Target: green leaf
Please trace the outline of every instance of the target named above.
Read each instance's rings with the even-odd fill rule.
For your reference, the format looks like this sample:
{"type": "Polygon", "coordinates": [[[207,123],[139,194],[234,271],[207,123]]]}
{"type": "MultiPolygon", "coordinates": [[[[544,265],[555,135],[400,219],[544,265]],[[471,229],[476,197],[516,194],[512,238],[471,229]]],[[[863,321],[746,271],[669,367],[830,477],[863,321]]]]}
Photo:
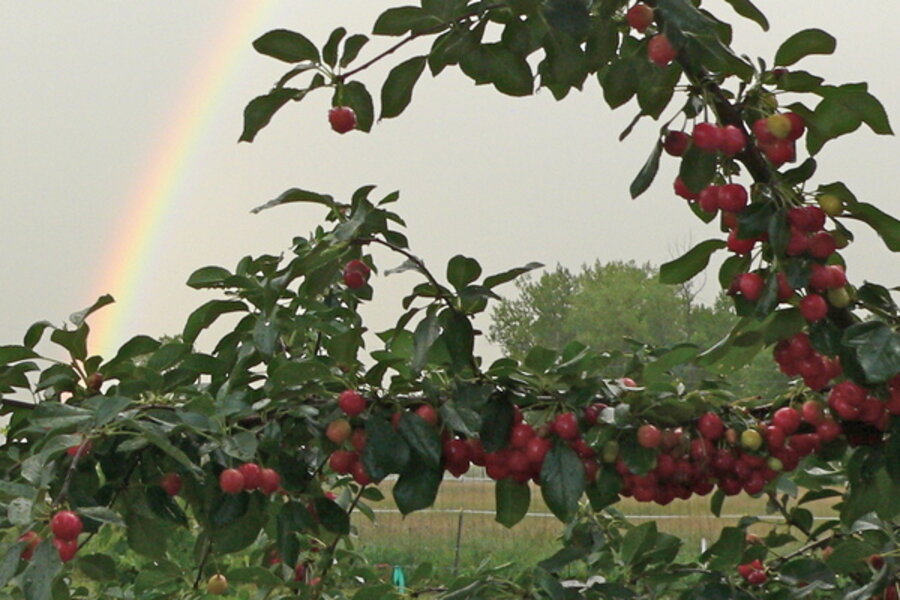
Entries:
{"type": "Polygon", "coordinates": [[[289,88],[276,88],[269,93],[255,98],[248,103],[244,110],[244,126],[239,141],[252,142],[260,130],[268,125],[273,115],[290,100],[300,94],[300,90],[289,88]]]}
{"type": "Polygon", "coordinates": [[[657,174],[661,154],[663,146],[658,140],[653,150],[638,174],[630,186],[630,193],[632,198],[635,199],[648,189],[657,174]]]}
{"type": "Polygon", "coordinates": [[[769,24],[767,19],[763,13],[749,0],[726,0],[738,14],[755,22],[765,31],[769,31],[769,24]]]}
{"type": "Polygon", "coordinates": [[[801,70],[792,70],[778,76],[776,81],[778,88],[785,91],[802,92],[815,92],[822,86],[824,79],[801,70]]]}
{"type": "Polygon", "coordinates": [[[655,545],[658,534],[656,523],[655,521],[649,521],[638,526],[632,527],[625,535],[622,541],[620,552],[621,560],[627,565],[640,561],[644,558],[644,553],[650,550],[655,545]]]}
{"type": "Polygon", "coordinates": [[[78,513],[83,517],[96,521],[116,526],[126,526],[120,514],[104,506],[88,506],[78,508],[78,513]]]}
{"type": "Polygon", "coordinates": [[[403,515],[432,506],[436,497],[442,478],[443,472],[440,467],[431,467],[421,464],[410,462],[406,470],[401,474],[393,488],[393,496],[398,508],[403,515]]]}
{"type": "Polygon", "coordinates": [[[100,297],[89,307],[70,315],[69,319],[76,327],[80,327],[85,321],[88,316],[100,309],[115,302],[111,295],[106,294],[100,297]]]}
{"type": "Polygon", "coordinates": [[[96,581],[110,581],[116,579],[116,563],[111,557],[105,554],[90,554],[77,557],[77,565],[86,576],[96,581]]]}
{"type": "Polygon", "coordinates": [[[710,567],[719,570],[728,569],[734,567],[739,563],[744,547],[746,536],[744,529],[737,527],[725,527],[722,531],[719,538],[707,551],[704,555],[705,558],[710,559],[710,567]]]}
{"type": "Polygon", "coordinates": [[[281,586],[284,582],[270,570],[257,566],[232,568],[227,571],[227,576],[229,583],[242,584],[252,584],[269,588],[281,586]]]}
{"type": "Polygon", "coordinates": [[[415,372],[420,372],[426,363],[428,353],[439,336],[441,332],[439,320],[435,314],[428,314],[417,326],[414,334],[413,343],[413,356],[409,367],[415,372]]]}
{"type": "Polygon", "coordinates": [[[17,542],[9,545],[3,558],[0,562],[0,589],[4,588],[8,582],[15,574],[21,559],[21,554],[25,547],[25,542],[17,542]]]}
{"type": "Polygon", "coordinates": [[[579,500],[585,490],[586,483],[584,466],[576,453],[569,447],[562,443],[555,443],[547,454],[544,460],[540,475],[542,496],[548,507],[561,521],[566,522],[574,516],[577,510],[579,500]]]}
{"type": "Polygon", "coordinates": [[[234,275],[225,268],[218,266],[207,266],[195,270],[189,277],[186,283],[189,287],[196,289],[213,288],[219,288],[226,287],[225,282],[234,275]]]}
{"type": "Polygon", "coordinates": [[[661,265],[659,271],[659,281],[666,284],[678,284],[689,280],[706,268],[709,262],[712,253],[726,246],[725,242],[719,239],[710,239],[699,244],[679,258],[661,265]]]}
{"type": "Polygon", "coordinates": [[[294,63],[306,60],[319,62],[319,51],[311,41],[301,34],[290,30],[279,29],[267,32],[253,42],[253,47],[258,52],[285,62],[294,63]]]}
{"type": "Polygon", "coordinates": [[[404,6],[387,9],[377,19],[373,28],[373,33],[377,35],[394,36],[399,36],[409,32],[419,32],[443,23],[440,19],[418,7],[410,6],[404,6]]]}
{"type": "MultiPolygon", "coordinates": [[[[343,105],[348,106],[353,109],[356,115],[357,121],[356,129],[366,132],[370,131],[374,122],[374,107],[372,98],[368,90],[363,83],[356,81],[352,81],[342,86],[341,92],[341,101],[343,105]]],[[[336,89],[334,103],[338,93],[336,89]]]]}
{"type": "Polygon", "coordinates": [[[830,54],[834,52],[836,45],[835,38],[823,30],[812,28],[795,33],[782,43],[775,55],[775,66],[790,66],[806,56],[814,54],[830,54]]]}
{"type": "Polygon", "coordinates": [[[725,497],[725,493],[718,487],[711,497],[710,506],[710,511],[714,516],[719,517],[721,516],[721,512],[725,497]]]}
{"type": "Polygon", "coordinates": [[[6,346],[0,346],[0,365],[4,365],[24,360],[39,358],[40,355],[29,347],[25,346],[8,345],[6,346]]]}
{"type": "Polygon", "coordinates": [[[880,321],[869,321],[852,325],[844,331],[842,341],[843,345],[851,347],[859,364],[862,368],[869,383],[881,383],[887,381],[900,372],[900,334],[894,332],[890,326],[880,321]]]}
{"type": "Polygon", "coordinates": [[[172,523],[186,527],[188,526],[188,521],[184,512],[178,504],[159,486],[150,486],[147,490],[147,503],[152,512],[157,516],[172,523]]]}
{"type": "Polygon", "coordinates": [[[495,520],[509,529],[522,520],[528,512],[531,498],[530,488],[527,483],[519,483],[507,478],[497,481],[495,487],[495,497],[496,515],[495,520]]]}
{"type": "Polygon", "coordinates": [[[410,456],[410,449],[403,437],[397,433],[386,419],[373,415],[366,422],[366,444],[362,453],[362,458],[365,469],[374,482],[378,482],[391,473],[401,473],[409,462],[410,456]]]}
{"type": "Polygon", "coordinates": [[[482,424],[479,437],[486,452],[496,452],[506,446],[512,426],[514,413],[512,402],[504,395],[495,395],[487,402],[482,413],[482,424]]]}
{"type": "Polygon", "coordinates": [[[338,46],[340,42],[346,35],[346,29],[342,27],[339,27],[333,30],[322,51],[322,60],[331,67],[334,67],[337,62],[338,52],[338,46]]]}
{"type": "Polygon", "coordinates": [[[347,38],[344,42],[342,55],[340,61],[340,67],[347,67],[358,55],[361,50],[369,40],[368,36],[361,34],[354,34],[347,38]]]}
{"type": "Polygon", "coordinates": [[[694,192],[699,192],[711,183],[716,173],[717,163],[717,159],[715,153],[710,153],[704,152],[692,145],[683,156],[680,165],[679,175],[690,190],[694,192]]]}
{"type": "Polygon", "coordinates": [[[900,220],[899,220],[870,204],[861,202],[852,203],[847,205],[846,209],[853,217],[865,222],[876,231],[890,250],[894,252],[900,252],[900,220]]]}
{"type": "Polygon", "coordinates": [[[429,468],[439,468],[442,451],[442,446],[437,429],[413,412],[404,412],[400,420],[399,431],[410,447],[429,468]]]}
{"type": "Polygon", "coordinates": [[[413,89],[424,69],[427,57],[419,56],[407,60],[393,68],[388,75],[381,90],[381,102],[382,106],[380,118],[392,118],[401,114],[411,101],[413,89]]]}
{"type": "Polygon", "coordinates": [[[350,533],[350,519],[348,514],[335,502],[324,496],[319,496],[314,501],[314,507],[321,523],[328,531],[342,535],[346,535],[350,533]]]}
{"type": "Polygon", "coordinates": [[[889,120],[882,104],[866,90],[866,84],[846,84],[838,87],[830,86],[821,86],[817,92],[823,99],[816,107],[812,114],[806,119],[808,125],[807,148],[811,154],[817,153],[827,141],[856,130],[862,123],[866,123],[876,134],[886,135],[892,133],[889,120]]]}
{"type": "Polygon", "coordinates": [[[21,576],[21,586],[25,600],[50,600],[53,583],[62,566],[56,549],[49,539],[41,542],[35,550],[31,560],[21,576]]]}
{"type": "Polygon", "coordinates": [[[330,208],[336,208],[336,204],[332,196],[309,191],[298,188],[291,188],[281,194],[277,197],[251,210],[251,213],[255,214],[267,209],[289,203],[302,202],[321,204],[330,208]]]}
{"type": "Polygon", "coordinates": [[[447,279],[458,292],[474,281],[481,275],[482,270],[477,260],[460,255],[456,255],[448,261],[447,270],[447,279]]]}
{"type": "Polygon", "coordinates": [[[518,267],[507,271],[486,277],[483,282],[484,287],[492,288],[512,280],[527,272],[545,266],[541,263],[535,262],[531,262],[522,267],[518,267]]]}
{"type": "MultiPolygon", "coordinates": [[[[25,333],[23,344],[29,348],[34,348],[41,339],[45,330],[49,328],[54,328],[54,325],[48,321],[40,321],[31,325],[25,333]]],[[[5,364],[1,360],[0,364],[5,364]]]]}
{"type": "MultiPolygon", "coordinates": [[[[247,307],[242,301],[234,300],[210,300],[192,312],[188,318],[182,333],[182,338],[186,344],[193,344],[200,332],[216,321],[219,316],[226,313],[247,311],[247,307]]],[[[149,349],[150,344],[145,344],[141,350],[149,349]]],[[[121,355],[125,348],[124,346],[119,354],[121,355]]],[[[142,343],[147,341],[142,339],[142,343]]]]}
{"type": "Polygon", "coordinates": [[[459,62],[461,70],[477,84],[492,83],[499,92],[512,96],[523,96],[530,95],[533,91],[533,77],[530,66],[524,58],[514,53],[499,43],[493,44],[483,44],[462,55],[459,62]]]}
{"type": "Polygon", "coordinates": [[[209,532],[214,553],[231,553],[240,551],[253,544],[266,522],[267,512],[266,514],[267,499],[259,494],[252,494],[249,499],[247,510],[239,518],[235,519],[224,525],[213,527],[209,532]]]}

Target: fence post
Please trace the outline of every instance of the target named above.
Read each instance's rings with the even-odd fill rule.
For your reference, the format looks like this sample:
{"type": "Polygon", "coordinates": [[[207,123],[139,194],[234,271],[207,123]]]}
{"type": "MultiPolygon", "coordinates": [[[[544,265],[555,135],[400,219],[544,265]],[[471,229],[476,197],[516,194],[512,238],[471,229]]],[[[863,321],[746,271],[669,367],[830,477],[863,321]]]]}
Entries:
{"type": "Polygon", "coordinates": [[[464,514],[464,509],[460,507],[458,515],[457,533],[456,538],[453,572],[455,576],[458,572],[460,558],[461,542],[463,524],[464,514]]]}

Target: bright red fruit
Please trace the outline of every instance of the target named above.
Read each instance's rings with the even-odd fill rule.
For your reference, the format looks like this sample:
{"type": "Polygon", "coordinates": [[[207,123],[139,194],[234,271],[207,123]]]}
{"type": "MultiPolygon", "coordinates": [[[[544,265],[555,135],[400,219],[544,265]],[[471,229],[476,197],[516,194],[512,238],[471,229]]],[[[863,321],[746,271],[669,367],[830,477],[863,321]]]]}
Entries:
{"type": "Polygon", "coordinates": [[[719,149],[727,156],[733,156],[742,151],[746,146],[747,138],[744,132],[739,128],[733,125],[727,125],[721,128],[720,137],[721,137],[719,149]]]}
{"type": "Polygon", "coordinates": [[[177,496],[182,487],[182,479],[177,473],[167,473],[160,479],[160,487],[170,496],[177,496]]]}
{"type": "Polygon", "coordinates": [[[356,390],[345,390],[340,395],[338,401],[339,406],[344,413],[351,417],[359,415],[365,410],[366,405],[366,401],[356,390]]]}
{"type": "Polygon", "coordinates": [[[822,405],[814,400],[806,400],[801,407],[802,420],[812,425],[818,425],[824,421],[825,417],[822,405]]]}
{"type": "Polygon", "coordinates": [[[701,209],[705,212],[711,214],[717,213],[720,207],[719,200],[719,193],[722,186],[710,185],[703,189],[698,196],[698,203],[701,209]]]}
{"type": "Polygon", "coordinates": [[[648,43],[648,57],[652,62],[661,67],[667,66],[677,57],[677,53],[666,36],[663,34],[657,34],[650,39],[648,43]]]}
{"type": "Polygon", "coordinates": [[[356,128],[357,122],[356,115],[352,108],[343,106],[337,106],[329,110],[328,115],[328,119],[333,130],[342,134],[352,130],[356,128]]]}
{"type": "Polygon", "coordinates": [[[813,258],[825,259],[831,255],[836,249],[836,244],[834,238],[827,232],[821,231],[814,234],[809,238],[807,251],[813,258]]]}
{"type": "Polygon", "coordinates": [[[572,440],[577,438],[580,434],[576,415],[568,411],[557,416],[553,423],[553,430],[556,435],[565,440],[572,440]]]}
{"type": "Polygon", "coordinates": [[[789,407],[782,407],[775,412],[772,418],[773,425],[777,427],[787,434],[791,434],[797,431],[801,423],[801,415],[796,409],[789,407]]]}
{"type": "Polygon", "coordinates": [[[799,308],[801,313],[806,320],[810,322],[816,322],[822,319],[827,315],[828,309],[826,300],[820,294],[809,294],[800,301],[799,308]]]}
{"type": "Polygon", "coordinates": [[[738,276],[737,282],[737,286],[742,296],[748,300],[754,302],[758,300],[761,296],[765,286],[765,282],[762,276],[756,273],[743,273],[738,276]]]}
{"type": "Polygon", "coordinates": [[[752,130],[753,134],[756,138],[759,145],[765,145],[773,143],[777,140],[770,130],[769,127],[767,118],[760,118],[755,121],[752,126],[752,130]]]}
{"type": "Polygon", "coordinates": [[[366,471],[362,461],[357,460],[351,467],[351,474],[355,482],[361,486],[365,486],[371,483],[371,479],[366,471]]]}
{"type": "Polygon", "coordinates": [[[788,135],[788,139],[795,140],[801,137],[805,131],[805,122],[801,116],[793,112],[783,114],[790,121],[791,127],[788,135]]]}
{"type": "Polygon", "coordinates": [[[664,148],[667,153],[673,156],[680,157],[686,152],[691,142],[691,136],[684,132],[680,131],[669,131],[666,135],[664,142],[664,148]]]}
{"type": "Polygon", "coordinates": [[[673,188],[676,194],[677,195],[687,200],[698,200],[698,194],[690,190],[684,182],[681,177],[677,177],[674,182],[673,188]]]}
{"type": "Polygon", "coordinates": [[[255,463],[245,463],[237,467],[244,479],[243,489],[250,491],[258,488],[261,482],[261,469],[259,465],[255,463]]]}
{"type": "Polygon", "coordinates": [[[704,438],[711,440],[716,440],[722,437],[725,430],[724,423],[717,413],[709,412],[701,416],[699,420],[697,429],[704,438]]]}
{"type": "Polygon", "coordinates": [[[525,450],[525,454],[530,463],[537,465],[542,464],[544,458],[551,447],[551,442],[545,438],[533,437],[527,443],[525,450]]]}
{"type": "Polygon", "coordinates": [[[50,523],[52,531],[55,537],[64,540],[75,540],[82,531],[83,527],[80,517],[72,511],[68,510],[63,510],[56,513],[52,518],[50,523]]]}
{"type": "Polygon", "coordinates": [[[280,476],[274,469],[268,468],[262,468],[260,475],[260,479],[259,490],[264,494],[269,495],[277,491],[280,486],[280,476]]]}
{"type": "Polygon", "coordinates": [[[767,144],[761,148],[766,157],[776,168],[786,163],[793,162],[796,158],[796,151],[794,141],[786,139],[776,139],[773,143],[767,144]]]}
{"type": "Polygon", "coordinates": [[[757,241],[755,238],[745,239],[738,237],[738,231],[736,228],[729,231],[729,235],[726,241],[727,248],[734,253],[743,255],[748,254],[752,251],[757,241]]]}
{"type": "Polygon", "coordinates": [[[649,448],[656,448],[661,444],[662,438],[662,433],[655,425],[649,424],[644,424],[639,427],[637,433],[637,441],[642,447],[649,448]]]}
{"type": "Polygon", "coordinates": [[[747,579],[748,583],[752,585],[761,585],[765,583],[768,579],[767,574],[763,571],[755,571],[750,573],[747,579]]]}
{"type": "Polygon", "coordinates": [[[66,450],[67,455],[74,457],[77,453],[81,457],[86,456],[91,453],[93,445],[91,439],[87,439],[80,444],[69,447],[66,450]]]}
{"type": "Polygon", "coordinates": [[[653,9],[645,4],[638,3],[631,7],[626,14],[626,20],[630,27],[641,33],[645,31],[653,21],[653,9]]]}
{"type": "Polygon", "coordinates": [[[244,477],[238,469],[229,468],[224,470],[220,473],[219,482],[220,488],[224,493],[231,494],[237,494],[244,490],[244,477]]]}
{"type": "Polygon", "coordinates": [[[735,213],[739,213],[747,207],[748,197],[746,189],[742,186],[738,184],[727,184],[719,187],[718,198],[718,206],[724,211],[735,213]]]}
{"type": "Polygon", "coordinates": [[[709,153],[716,152],[720,147],[722,139],[722,129],[714,123],[699,123],[694,127],[692,135],[693,144],[702,151],[709,153]]]}
{"type": "Polygon", "coordinates": [[[339,474],[345,474],[349,473],[353,465],[357,459],[357,454],[354,452],[343,450],[336,450],[329,456],[329,465],[332,470],[339,474]]]}
{"type": "Polygon", "coordinates": [[[66,540],[59,538],[53,538],[53,544],[57,549],[61,562],[69,562],[74,558],[78,550],[78,544],[76,540],[66,540]]]}
{"type": "Polygon", "coordinates": [[[365,286],[371,274],[371,269],[361,260],[355,259],[350,261],[345,265],[342,273],[342,277],[345,284],[349,289],[359,289],[365,286]]]}

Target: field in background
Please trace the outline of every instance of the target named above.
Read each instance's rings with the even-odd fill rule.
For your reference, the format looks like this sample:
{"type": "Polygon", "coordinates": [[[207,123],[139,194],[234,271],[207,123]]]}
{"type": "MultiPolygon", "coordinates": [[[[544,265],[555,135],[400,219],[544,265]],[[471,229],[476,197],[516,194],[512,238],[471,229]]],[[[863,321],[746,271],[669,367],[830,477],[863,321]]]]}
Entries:
{"type": "MultiPolygon", "coordinates": [[[[431,562],[439,579],[441,571],[450,574],[456,565],[460,571],[470,570],[487,560],[492,566],[510,562],[523,567],[533,564],[553,554],[559,547],[557,540],[563,526],[549,511],[540,496],[540,489],[532,485],[532,500],[528,516],[510,530],[494,521],[494,482],[476,476],[459,480],[445,479],[433,508],[402,517],[396,509],[391,496],[392,480],[386,480],[379,486],[386,499],[372,504],[377,516],[375,523],[356,512],[354,519],[363,553],[373,562],[400,565],[410,571],[423,562],[431,562]],[[457,560],[457,535],[459,555],[457,560]]],[[[753,498],[742,494],[725,500],[721,518],[713,517],[709,510],[710,496],[674,501],[666,507],[626,499],[613,506],[636,523],[655,517],[660,530],[684,539],[684,556],[696,555],[702,544],[715,542],[722,527],[735,524],[743,515],[764,516],[766,507],[766,498],[753,498]]],[[[824,501],[807,505],[818,516],[829,516],[829,502],[824,501]]],[[[753,526],[750,530],[762,536],[771,529],[772,524],[763,522],[753,526]]]]}

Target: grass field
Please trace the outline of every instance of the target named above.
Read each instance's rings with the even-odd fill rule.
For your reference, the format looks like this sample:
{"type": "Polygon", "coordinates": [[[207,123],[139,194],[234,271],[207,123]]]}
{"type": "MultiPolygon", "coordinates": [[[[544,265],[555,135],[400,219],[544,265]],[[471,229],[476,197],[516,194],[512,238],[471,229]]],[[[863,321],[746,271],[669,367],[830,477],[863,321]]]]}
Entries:
{"type": "MultiPolygon", "coordinates": [[[[550,514],[536,486],[532,486],[532,501],[528,516],[511,530],[494,521],[494,481],[447,479],[443,484],[433,509],[414,513],[404,518],[397,512],[391,496],[392,481],[386,480],[379,486],[386,499],[371,506],[378,511],[375,524],[357,512],[354,522],[359,532],[359,541],[364,554],[375,563],[387,563],[411,569],[424,562],[432,562],[439,578],[439,571],[452,572],[456,560],[457,535],[460,534],[458,568],[466,571],[486,561],[494,565],[511,562],[520,567],[531,565],[553,554],[559,547],[557,540],[562,531],[562,524],[550,514]]],[[[639,503],[627,498],[614,506],[637,523],[652,518],[657,520],[659,529],[684,539],[684,556],[697,554],[703,540],[714,542],[723,527],[736,524],[743,515],[765,516],[766,502],[764,498],[755,499],[743,494],[725,499],[721,518],[713,517],[709,510],[710,497],[695,497],[686,501],[676,500],[667,506],[639,503]]],[[[816,516],[828,516],[831,511],[827,501],[807,505],[816,516]]],[[[763,536],[773,525],[763,522],[752,526],[751,531],[763,536]]]]}

